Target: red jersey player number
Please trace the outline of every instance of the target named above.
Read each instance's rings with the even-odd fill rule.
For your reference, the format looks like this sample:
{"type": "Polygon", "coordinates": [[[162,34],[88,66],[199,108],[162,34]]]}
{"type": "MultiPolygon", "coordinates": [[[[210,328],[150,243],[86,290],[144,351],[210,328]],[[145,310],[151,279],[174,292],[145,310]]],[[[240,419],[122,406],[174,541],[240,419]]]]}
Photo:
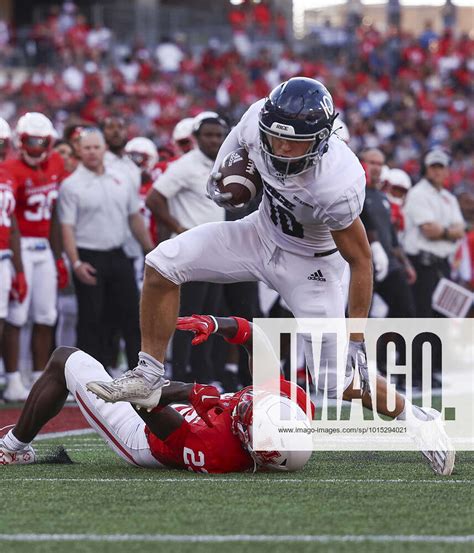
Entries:
{"type": "Polygon", "coordinates": [[[11,216],[15,209],[15,198],[13,194],[10,190],[2,190],[0,187],[0,227],[11,227],[11,216]]]}
{"type": "Polygon", "coordinates": [[[24,219],[31,222],[36,222],[44,220],[50,220],[51,218],[54,205],[58,196],[57,190],[51,190],[46,193],[34,193],[28,196],[26,200],[26,207],[24,211],[24,219]]]}
{"type": "Polygon", "coordinates": [[[183,447],[183,460],[185,464],[188,468],[188,470],[196,472],[208,472],[202,468],[205,464],[205,457],[203,451],[197,451],[197,452],[192,449],[188,447],[183,447]]]}

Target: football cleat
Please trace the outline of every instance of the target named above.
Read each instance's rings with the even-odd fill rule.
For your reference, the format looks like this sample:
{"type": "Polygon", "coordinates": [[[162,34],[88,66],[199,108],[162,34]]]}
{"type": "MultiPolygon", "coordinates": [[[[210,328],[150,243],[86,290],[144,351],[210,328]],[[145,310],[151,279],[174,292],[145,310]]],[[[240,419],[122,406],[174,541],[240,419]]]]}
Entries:
{"type": "Polygon", "coordinates": [[[36,454],[33,448],[29,445],[22,450],[14,451],[9,450],[5,447],[4,442],[1,438],[0,440],[0,465],[27,464],[33,464],[36,460],[36,454]]]}
{"type": "Polygon", "coordinates": [[[422,408],[421,410],[429,417],[429,421],[423,421],[416,425],[415,429],[410,429],[409,433],[421,451],[422,455],[428,462],[432,470],[437,474],[441,476],[448,476],[452,474],[455,462],[455,450],[444,428],[440,413],[434,409],[430,408],[422,408]]]}
{"type": "Polygon", "coordinates": [[[162,376],[159,376],[153,381],[148,380],[141,372],[139,368],[127,371],[122,377],[109,381],[94,381],[87,383],[86,388],[91,392],[104,401],[112,403],[123,401],[133,404],[138,408],[143,408],[149,411],[158,405],[160,400],[163,387],[169,385],[169,381],[162,376]]]}

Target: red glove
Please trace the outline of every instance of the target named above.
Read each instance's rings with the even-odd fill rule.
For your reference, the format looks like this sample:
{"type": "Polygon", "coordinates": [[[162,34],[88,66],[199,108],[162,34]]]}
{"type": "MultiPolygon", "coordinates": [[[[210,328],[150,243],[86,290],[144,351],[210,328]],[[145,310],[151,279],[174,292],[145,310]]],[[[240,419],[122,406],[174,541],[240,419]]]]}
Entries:
{"type": "Polygon", "coordinates": [[[195,384],[189,396],[189,401],[197,413],[201,418],[209,427],[214,427],[208,416],[208,411],[220,404],[220,394],[217,388],[213,386],[207,385],[195,384]]]}
{"type": "Polygon", "coordinates": [[[192,345],[198,345],[206,341],[212,333],[213,334],[216,330],[216,325],[215,321],[212,317],[205,315],[193,315],[189,317],[178,317],[176,328],[180,330],[191,331],[195,335],[192,341],[192,345]]]}
{"type": "Polygon", "coordinates": [[[16,273],[12,280],[10,295],[10,299],[17,301],[22,304],[27,294],[28,288],[24,272],[19,272],[21,273],[16,273]]]}
{"type": "Polygon", "coordinates": [[[69,281],[69,273],[63,258],[61,257],[56,260],[57,277],[58,289],[64,289],[68,285],[69,281]]]}

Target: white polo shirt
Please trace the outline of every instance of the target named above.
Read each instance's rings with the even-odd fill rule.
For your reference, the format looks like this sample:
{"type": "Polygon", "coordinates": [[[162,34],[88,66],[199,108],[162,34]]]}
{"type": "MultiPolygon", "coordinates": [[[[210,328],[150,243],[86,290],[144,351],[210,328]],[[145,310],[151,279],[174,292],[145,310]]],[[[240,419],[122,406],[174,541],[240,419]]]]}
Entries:
{"type": "Polygon", "coordinates": [[[405,252],[410,255],[416,255],[423,251],[431,253],[439,257],[446,258],[455,253],[459,243],[447,240],[428,240],[419,229],[422,224],[435,222],[445,227],[464,222],[458,202],[454,195],[445,189],[439,190],[426,179],[422,179],[419,183],[409,190],[404,208],[405,224],[405,230],[402,241],[405,252]]]}
{"type": "Polygon", "coordinates": [[[213,160],[204,155],[197,147],[169,165],[166,171],[153,183],[153,188],[159,192],[167,199],[170,213],[184,228],[191,228],[206,223],[223,221],[225,217],[225,210],[206,197],[206,190],[207,182],[214,164],[213,160]]]}
{"type": "Polygon", "coordinates": [[[126,174],[131,184],[135,189],[138,195],[141,185],[141,173],[139,168],[135,164],[129,157],[125,155],[120,157],[108,150],[104,155],[104,165],[107,167],[111,167],[118,168],[126,174]]]}
{"type": "Polygon", "coordinates": [[[128,216],[139,211],[140,206],[138,198],[129,184],[125,175],[116,168],[106,167],[104,174],[98,175],[90,171],[80,163],[78,168],[67,178],[63,182],[60,188],[58,201],[60,222],[64,224],[73,225],[77,247],[87,249],[103,251],[122,247],[129,233],[128,216]]]}
{"type": "MultiPolygon", "coordinates": [[[[120,157],[108,150],[104,156],[104,163],[105,167],[111,167],[121,172],[138,197],[141,185],[141,171],[136,165],[128,156],[124,155],[120,157]]],[[[126,255],[131,258],[135,258],[142,255],[142,249],[140,245],[129,230],[127,238],[123,246],[126,255]]]]}

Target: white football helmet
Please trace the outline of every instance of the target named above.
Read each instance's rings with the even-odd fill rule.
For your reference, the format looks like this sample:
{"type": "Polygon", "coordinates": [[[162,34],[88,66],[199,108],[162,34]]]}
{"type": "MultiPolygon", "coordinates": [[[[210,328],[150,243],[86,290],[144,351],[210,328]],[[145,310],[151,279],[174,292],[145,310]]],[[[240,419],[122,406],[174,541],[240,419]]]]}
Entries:
{"type": "Polygon", "coordinates": [[[125,152],[132,161],[143,171],[152,171],[158,160],[158,153],[155,144],[149,139],[145,137],[135,137],[125,144],[125,152]]]}
{"type": "Polygon", "coordinates": [[[19,118],[15,131],[15,145],[20,151],[23,158],[29,165],[36,166],[42,163],[49,155],[53,147],[54,140],[56,139],[57,135],[52,123],[44,114],[36,112],[29,112],[19,118]]]}
{"type": "Polygon", "coordinates": [[[405,198],[408,191],[412,185],[410,177],[406,172],[397,168],[391,169],[387,177],[388,186],[387,193],[390,202],[401,206],[404,204],[405,198]]]}
{"type": "Polygon", "coordinates": [[[232,412],[232,429],[254,460],[257,466],[263,469],[288,472],[302,469],[312,455],[312,441],[309,420],[303,410],[294,402],[285,396],[281,396],[264,392],[256,395],[251,388],[240,396],[238,403],[232,412]],[[284,426],[287,420],[289,425],[296,420],[303,426],[308,428],[308,433],[287,434],[279,432],[279,425],[284,426]],[[265,450],[257,450],[253,449],[254,437],[258,434],[259,443],[265,443],[265,450]],[[254,408],[258,409],[258,416],[254,418],[254,408]]]}
{"type": "Polygon", "coordinates": [[[177,123],[173,130],[172,137],[173,141],[177,142],[181,140],[185,140],[191,138],[193,131],[194,118],[189,117],[181,120],[177,123]]]}
{"type": "Polygon", "coordinates": [[[179,149],[183,154],[188,152],[193,149],[195,144],[194,141],[193,134],[194,118],[185,118],[177,123],[173,131],[172,136],[173,141],[179,149]]]}
{"type": "Polygon", "coordinates": [[[10,144],[11,135],[11,131],[10,127],[8,123],[4,118],[0,118],[0,160],[5,158],[10,144]]]}

